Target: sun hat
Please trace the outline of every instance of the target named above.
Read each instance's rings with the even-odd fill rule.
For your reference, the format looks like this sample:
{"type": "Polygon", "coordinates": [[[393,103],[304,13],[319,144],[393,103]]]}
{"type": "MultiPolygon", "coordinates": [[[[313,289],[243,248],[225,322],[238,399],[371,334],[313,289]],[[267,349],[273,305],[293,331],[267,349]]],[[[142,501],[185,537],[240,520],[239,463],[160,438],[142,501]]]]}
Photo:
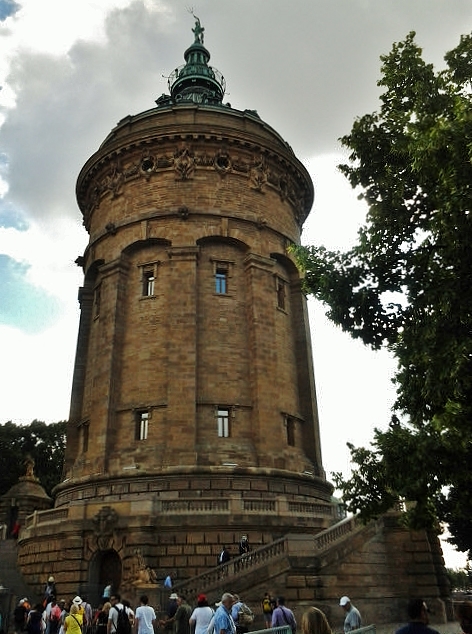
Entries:
{"type": "Polygon", "coordinates": [[[76,596],[73,600],[72,603],[76,605],[80,605],[82,604],[82,600],[80,596],[76,596]]]}
{"type": "Polygon", "coordinates": [[[178,594],[174,592],[175,593],[172,593],[169,597],[169,599],[173,600],[174,599],[178,599],[178,594]]]}

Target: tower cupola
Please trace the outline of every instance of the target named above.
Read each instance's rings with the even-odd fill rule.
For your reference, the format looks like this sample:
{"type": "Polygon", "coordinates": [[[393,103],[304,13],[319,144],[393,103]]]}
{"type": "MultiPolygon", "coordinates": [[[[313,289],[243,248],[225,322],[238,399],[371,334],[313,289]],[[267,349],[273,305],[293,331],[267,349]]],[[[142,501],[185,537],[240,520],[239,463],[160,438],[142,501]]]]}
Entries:
{"type": "MultiPolygon", "coordinates": [[[[192,30],[195,36],[194,42],[184,53],[186,64],[175,69],[169,77],[168,84],[172,103],[189,102],[220,105],[225,93],[225,80],[222,74],[216,69],[208,65],[210,54],[203,44],[204,38],[204,30],[198,17],[195,16],[195,26],[192,30]]],[[[156,101],[160,106],[162,98],[156,101]]]]}

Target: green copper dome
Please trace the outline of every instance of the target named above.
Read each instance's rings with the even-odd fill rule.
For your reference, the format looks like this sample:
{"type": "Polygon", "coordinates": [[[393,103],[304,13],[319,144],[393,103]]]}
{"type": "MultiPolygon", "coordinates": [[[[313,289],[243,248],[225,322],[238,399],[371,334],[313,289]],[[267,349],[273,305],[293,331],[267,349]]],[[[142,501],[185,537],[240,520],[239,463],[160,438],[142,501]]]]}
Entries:
{"type": "Polygon", "coordinates": [[[170,96],[164,95],[156,101],[158,106],[189,102],[218,105],[222,104],[222,100],[225,93],[225,81],[223,75],[216,69],[208,65],[210,54],[203,44],[203,35],[204,29],[201,25],[198,17],[194,16],[196,21],[193,31],[195,38],[194,42],[184,53],[185,64],[175,69],[170,75],[168,81],[170,96]]]}

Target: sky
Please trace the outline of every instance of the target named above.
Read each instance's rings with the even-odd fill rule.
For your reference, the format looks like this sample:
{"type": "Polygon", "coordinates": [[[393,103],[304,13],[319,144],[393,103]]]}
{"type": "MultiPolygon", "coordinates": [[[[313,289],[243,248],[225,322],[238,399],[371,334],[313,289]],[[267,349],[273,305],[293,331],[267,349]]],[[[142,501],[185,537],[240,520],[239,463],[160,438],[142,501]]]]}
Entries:
{"type": "MultiPolygon", "coordinates": [[[[75,184],[80,168],[121,118],[152,108],[156,98],[168,91],[166,78],[174,68],[184,63],[183,52],[193,42],[191,9],[200,19],[205,29],[205,45],[211,54],[210,64],[223,73],[227,88],[225,100],[238,110],[252,109],[281,134],[308,169],[315,183],[315,202],[302,234],[304,244],[322,244],[331,249],[346,249],[355,242],[357,232],[365,217],[365,208],[336,166],[346,159],[338,139],[350,131],[355,118],[379,109],[380,57],[413,30],[426,60],[441,69],[444,55],[459,43],[460,35],[472,31],[472,3],[468,0],[213,0],[200,0],[192,5],[183,0],[0,0],[0,422],[30,423],[34,419],[50,422],[67,419],[79,315],[77,292],[84,278],[74,260],[85,251],[87,236],[75,198],[75,184]]],[[[395,396],[392,380],[396,364],[386,351],[374,352],[328,323],[322,306],[310,299],[309,306],[324,466],[328,476],[335,471],[349,474],[349,452],[345,444],[367,445],[375,427],[386,427],[395,396]]],[[[454,568],[466,562],[446,548],[446,564],[454,568]]]]}

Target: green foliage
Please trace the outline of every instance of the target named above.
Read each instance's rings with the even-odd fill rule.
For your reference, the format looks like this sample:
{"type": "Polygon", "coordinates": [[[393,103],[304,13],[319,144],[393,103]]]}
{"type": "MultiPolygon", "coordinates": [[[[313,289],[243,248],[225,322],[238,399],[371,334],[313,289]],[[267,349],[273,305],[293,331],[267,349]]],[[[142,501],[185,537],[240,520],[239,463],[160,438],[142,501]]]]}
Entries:
{"type": "Polygon", "coordinates": [[[43,422],[35,420],[29,425],[19,426],[14,424],[10,421],[0,426],[0,471],[2,475],[0,482],[0,495],[6,493],[11,487],[18,482],[19,477],[25,475],[25,458],[29,455],[35,461],[34,473],[47,493],[51,495],[52,489],[60,482],[64,457],[65,445],[66,422],[64,421],[48,425],[43,422]]]}
{"type": "Polygon", "coordinates": [[[300,265],[306,271],[305,289],[329,306],[328,318],[374,349],[387,345],[399,362],[394,382],[398,393],[395,408],[403,422],[394,416],[386,432],[375,431],[371,450],[351,447],[352,460],[357,465],[351,478],[345,482],[339,474],[335,477],[350,510],[359,511],[365,519],[377,516],[399,499],[413,501],[405,520],[412,526],[433,527],[438,519],[449,523],[453,543],[463,550],[472,549],[472,490],[470,429],[472,420],[472,184],[472,35],[463,36],[458,47],[445,55],[447,67],[438,73],[424,60],[411,32],[404,41],[396,44],[382,60],[380,110],[356,120],[350,134],[340,140],[350,152],[349,163],[339,167],[369,206],[365,224],[358,233],[358,243],[347,253],[330,252],[322,247],[294,248],[300,265]]]}
{"type": "Polygon", "coordinates": [[[471,586],[470,570],[466,569],[454,569],[446,568],[446,574],[448,578],[452,591],[461,592],[468,592],[471,586]]]}

